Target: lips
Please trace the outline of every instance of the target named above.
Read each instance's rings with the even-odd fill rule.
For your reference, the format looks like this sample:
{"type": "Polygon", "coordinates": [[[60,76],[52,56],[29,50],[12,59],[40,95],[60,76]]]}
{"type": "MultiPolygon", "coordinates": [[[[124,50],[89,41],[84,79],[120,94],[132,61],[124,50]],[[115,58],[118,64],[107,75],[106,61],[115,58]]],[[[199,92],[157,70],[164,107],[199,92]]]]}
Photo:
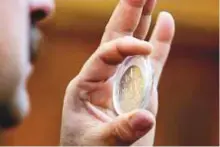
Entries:
{"type": "MultiPolygon", "coordinates": [[[[44,14],[44,16],[46,16],[52,13],[55,7],[54,0],[29,0],[30,4],[30,12],[33,13],[37,12],[39,14],[44,14]]],[[[44,18],[43,16],[42,18],[44,18]]]]}
{"type": "Polygon", "coordinates": [[[38,49],[40,41],[42,37],[41,33],[37,27],[33,24],[31,24],[30,29],[30,44],[29,48],[30,58],[30,62],[32,63],[36,61],[38,53],[38,49]]]}
{"type": "Polygon", "coordinates": [[[30,18],[30,29],[29,34],[30,42],[29,46],[30,52],[30,60],[32,63],[36,60],[38,52],[38,46],[41,38],[41,34],[39,30],[38,30],[36,26],[38,22],[42,20],[48,16],[53,12],[55,6],[54,4],[54,0],[29,0],[29,4],[30,18]]]}

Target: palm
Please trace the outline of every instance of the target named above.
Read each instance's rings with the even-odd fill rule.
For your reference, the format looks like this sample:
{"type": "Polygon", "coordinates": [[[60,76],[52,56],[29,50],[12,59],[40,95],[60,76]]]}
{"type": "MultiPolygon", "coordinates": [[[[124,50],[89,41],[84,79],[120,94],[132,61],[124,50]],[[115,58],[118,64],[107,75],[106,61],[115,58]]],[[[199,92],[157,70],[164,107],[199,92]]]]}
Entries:
{"type": "MultiPolygon", "coordinates": [[[[95,117],[100,120],[107,121],[113,119],[118,115],[115,110],[113,103],[113,88],[114,76],[111,76],[107,81],[101,82],[99,83],[99,87],[98,85],[96,90],[95,88],[89,95],[90,96],[89,101],[91,105],[90,104],[89,108],[92,104],[93,110],[96,112],[90,113],[87,114],[91,117],[95,117]],[[99,115],[96,114],[98,113],[99,115]]],[[[157,95],[157,91],[155,88],[154,93],[151,94],[150,102],[148,102],[152,105],[148,105],[147,109],[156,114],[158,102],[157,95]]]]}

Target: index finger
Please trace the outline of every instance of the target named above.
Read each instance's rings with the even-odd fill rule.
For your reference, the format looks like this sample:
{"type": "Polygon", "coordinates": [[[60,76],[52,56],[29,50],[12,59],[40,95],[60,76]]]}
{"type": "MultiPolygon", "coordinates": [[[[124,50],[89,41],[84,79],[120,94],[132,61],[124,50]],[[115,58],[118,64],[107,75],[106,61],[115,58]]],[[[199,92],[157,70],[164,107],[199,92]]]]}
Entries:
{"type": "Polygon", "coordinates": [[[104,35],[103,33],[102,43],[120,37],[128,35],[133,35],[133,33],[137,27],[139,23],[143,9],[144,6],[146,2],[146,0],[120,0],[107,25],[105,31],[104,35]]]}
{"type": "Polygon", "coordinates": [[[153,49],[151,56],[150,54],[150,58],[152,61],[153,66],[155,70],[155,85],[158,85],[159,79],[164,66],[167,59],[168,55],[170,51],[171,45],[175,32],[175,24],[174,19],[170,13],[166,12],[161,12],[159,16],[155,27],[151,37],[150,40],[150,44],[151,42],[154,47],[154,51],[153,49]]]}

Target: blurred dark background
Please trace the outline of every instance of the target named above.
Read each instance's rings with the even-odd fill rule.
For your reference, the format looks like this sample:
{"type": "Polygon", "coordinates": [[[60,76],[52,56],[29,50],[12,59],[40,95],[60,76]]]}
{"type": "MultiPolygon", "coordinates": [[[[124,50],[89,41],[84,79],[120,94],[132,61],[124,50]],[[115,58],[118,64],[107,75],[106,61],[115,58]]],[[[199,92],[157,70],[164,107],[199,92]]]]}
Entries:
{"type": "MultiPolygon", "coordinates": [[[[162,76],[159,88],[159,111],[157,121],[156,140],[154,145],[195,145],[199,146],[206,145],[219,145],[219,78],[219,49],[218,0],[158,0],[158,4],[154,13],[153,25],[159,12],[165,10],[171,12],[176,21],[176,34],[170,55],[162,76]]],[[[57,0],[57,9],[55,15],[46,21],[42,22],[41,27],[45,35],[42,43],[40,47],[40,54],[38,62],[35,65],[34,73],[29,82],[29,90],[31,98],[32,110],[29,116],[22,125],[15,129],[11,130],[4,135],[4,145],[58,145],[61,119],[62,106],[65,89],[68,83],[79,71],[83,64],[94,51],[98,45],[105,26],[118,0],[57,0]]]]}

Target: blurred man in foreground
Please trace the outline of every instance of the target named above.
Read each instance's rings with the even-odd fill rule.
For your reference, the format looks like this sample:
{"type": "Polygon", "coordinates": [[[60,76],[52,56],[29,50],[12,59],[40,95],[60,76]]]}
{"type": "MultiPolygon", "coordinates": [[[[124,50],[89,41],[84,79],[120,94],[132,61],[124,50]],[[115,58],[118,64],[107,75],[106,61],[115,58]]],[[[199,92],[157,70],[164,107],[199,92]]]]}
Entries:
{"type": "MultiPolygon", "coordinates": [[[[118,145],[153,145],[156,122],[155,120],[158,108],[158,100],[157,87],[161,73],[169,52],[174,33],[174,21],[171,15],[166,12],[161,12],[149,41],[144,41],[149,29],[151,21],[151,14],[156,4],[156,0],[120,0],[107,25],[101,41],[100,45],[91,57],[87,61],[77,76],[69,83],[64,100],[63,113],[61,131],[61,145],[118,145]],[[134,55],[147,55],[149,58],[154,70],[154,89],[148,106],[146,110],[136,110],[129,113],[117,116],[112,105],[112,83],[111,79],[118,65],[128,56],[134,55]]],[[[32,68],[31,61],[34,61],[36,39],[38,40],[35,27],[37,22],[49,14],[52,10],[54,6],[52,0],[2,0],[0,7],[0,97],[0,128],[3,130],[17,125],[27,115],[29,108],[28,96],[26,90],[26,83],[32,68]]]]}

